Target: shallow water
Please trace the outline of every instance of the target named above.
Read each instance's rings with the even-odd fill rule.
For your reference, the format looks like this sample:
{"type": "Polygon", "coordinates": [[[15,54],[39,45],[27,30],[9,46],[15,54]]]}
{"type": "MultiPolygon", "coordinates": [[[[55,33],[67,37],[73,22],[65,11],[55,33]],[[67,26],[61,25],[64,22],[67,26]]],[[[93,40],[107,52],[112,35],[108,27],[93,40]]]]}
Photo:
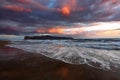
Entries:
{"type": "Polygon", "coordinates": [[[119,70],[120,68],[120,40],[118,39],[111,39],[104,40],[104,39],[100,41],[98,40],[94,40],[95,39],[91,40],[78,41],[70,40],[41,40],[33,41],[31,40],[27,41],[11,42],[14,43],[7,46],[13,47],[24,50],[29,52],[41,54],[46,56],[50,58],[57,59],[70,64],[88,64],[90,66],[101,69],[110,70],[119,70]]]}

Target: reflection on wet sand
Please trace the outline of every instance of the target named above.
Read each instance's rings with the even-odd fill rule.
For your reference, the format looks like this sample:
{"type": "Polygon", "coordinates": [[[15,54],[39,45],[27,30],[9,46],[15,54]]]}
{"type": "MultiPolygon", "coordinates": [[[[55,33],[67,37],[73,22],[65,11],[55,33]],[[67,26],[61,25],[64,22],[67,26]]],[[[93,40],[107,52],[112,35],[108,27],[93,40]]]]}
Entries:
{"type": "Polygon", "coordinates": [[[92,67],[85,65],[73,65],[69,64],[56,60],[48,58],[40,54],[35,54],[26,52],[18,49],[6,47],[1,47],[0,50],[0,80],[120,80],[119,74],[120,74],[119,72],[106,71],[98,69],[96,69],[92,67]]]}

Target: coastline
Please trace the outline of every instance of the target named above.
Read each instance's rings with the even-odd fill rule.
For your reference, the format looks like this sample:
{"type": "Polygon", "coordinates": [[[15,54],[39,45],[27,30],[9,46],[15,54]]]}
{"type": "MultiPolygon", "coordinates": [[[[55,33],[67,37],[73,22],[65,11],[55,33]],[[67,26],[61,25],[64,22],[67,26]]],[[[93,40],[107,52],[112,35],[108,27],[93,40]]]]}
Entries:
{"type": "Polygon", "coordinates": [[[12,48],[4,46],[5,45],[11,43],[9,42],[0,41],[0,59],[3,59],[1,60],[0,61],[0,80],[81,80],[79,79],[84,80],[120,80],[119,74],[111,71],[106,71],[94,68],[87,65],[78,65],[68,64],[58,60],[52,59],[51,59],[40,54],[37,54],[31,53],[14,48],[12,48]]]}

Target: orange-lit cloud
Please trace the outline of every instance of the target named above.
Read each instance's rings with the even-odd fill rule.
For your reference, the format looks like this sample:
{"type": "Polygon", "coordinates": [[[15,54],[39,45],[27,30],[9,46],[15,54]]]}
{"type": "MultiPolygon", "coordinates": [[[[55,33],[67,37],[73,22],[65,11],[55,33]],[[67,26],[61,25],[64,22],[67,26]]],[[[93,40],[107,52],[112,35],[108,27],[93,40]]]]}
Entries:
{"type": "Polygon", "coordinates": [[[74,27],[68,27],[64,26],[55,28],[57,27],[55,27],[47,29],[39,29],[35,32],[42,33],[56,34],[67,35],[85,35],[85,37],[120,37],[120,29],[119,31],[120,27],[120,22],[97,22],[95,23],[90,23],[89,25],[83,26],[78,26],[74,25],[74,27]]]}
{"type": "Polygon", "coordinates": [[[66,6],[61,9],[61,13],[66,16],[69,16],[70,15],[70,11],[69,7],[66,6]]]}
{"type": "Polygon", "coordinates": [[[37,30],[36,32],[40,33],[44,33],[57,34],[64,34],[64,28],[63,28],[57,27],[59,28],[54,28],[46,29],[42,28],[37,30]]]}
{"type": "Polygon", "coordinates": [[[31,12],[33,11],[29,8],[25,8],[17,5],[5,5],[4,8],[14,11],[21,12],[31,12]]]}
{"type": "MultiPolygon", "coordinates": [[[[31,12],[33,8],[34,9],[48,11],[59,12],[63,15],[65,16],[69,16],[71,12],[75,10],[76,8],[76,6],[77,0],[63,0],[59,2],[59,0],[58,1],[56,0],[56,2],[52,5],[58,5],[60,6],[56,8],[56,7],[49,8],[47,5],[48,4],[52,3],[50,1],[50,0],[41,1],[43,0],[39,1],[40,0],[11,0],[13,1],[8,1],[9,4],[7,4],[3,5],[4,8],[15,11],[20,12],[31,12]],[[17,2],[18,5],[16,5],[17,2]],[[46,6],[45,4],[43,3],[46,3],[46,6]]],[[[84,8],[79,8],[81,10],[84,8]]]]}
{"type": "Polygon", "coordinates": [[[56,28],[57,27],[47,29],[43,28],[37,29],[36,32],[38,33],[42,33],[55,34],[61,34],[65,35],[63,34],[72,35],[81,34],[83,31],[81,27],[81,29],[73,28],[62,28],[65,26],[60,27],[56,28]]]}
{"type": "Polygon", "coordinates": [[[76,8],[76,1],[78,0],[64,0],[64,1],[60,9],[59,9],[62,15],[67,16],[69,16],[71,12],[75,10],[76,8]]]}

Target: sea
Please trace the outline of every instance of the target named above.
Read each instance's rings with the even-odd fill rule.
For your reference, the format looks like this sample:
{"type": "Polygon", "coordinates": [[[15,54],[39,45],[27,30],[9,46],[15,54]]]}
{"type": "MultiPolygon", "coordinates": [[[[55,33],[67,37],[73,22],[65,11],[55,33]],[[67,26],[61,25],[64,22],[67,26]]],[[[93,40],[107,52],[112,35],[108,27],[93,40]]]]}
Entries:
{"type": "Polygon", "coordinates": [[[116,71],[120,70],[120,38],[101,38],[99,39],[84,39],[66,40],[26,40],[16,41],[12,41],[11,44],[5,45],[7,46],[20,49],[28,52],[37,54],[41,54],[45,56],[50,58],[55,59],[62,61],[66,63],[73,64],[77,65],[86,64],[95,68],[106,70],[109,70],[116,71]]]}

